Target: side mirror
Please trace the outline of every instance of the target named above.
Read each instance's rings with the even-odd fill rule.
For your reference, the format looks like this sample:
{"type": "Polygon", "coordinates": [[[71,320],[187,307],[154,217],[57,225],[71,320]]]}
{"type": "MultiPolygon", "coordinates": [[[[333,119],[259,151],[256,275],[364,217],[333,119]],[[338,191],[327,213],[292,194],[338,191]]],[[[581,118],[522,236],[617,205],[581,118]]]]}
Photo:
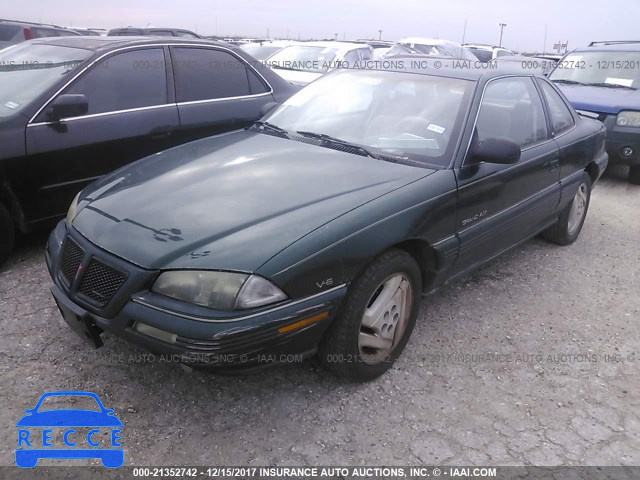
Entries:
{"type": "Polygon", "coordinates": [[[268,102],[261,107],[259,113],[261,117],[263,117],[276,108],[279,104],[275,102],[268,102]]]}
{"type": "Polygon", "coordinates": [[[47,116],[54,121],[58,121],[62,119],[84,115],[88,112],[88,100],[84,94],[64,94],[57,97],[47,109],[47,116]]]}
{"type": "Polygon", "coordinates": [[[474,163],[483,162],[499,164],[514,164],[520,159],[521,151],[520,147],[516,143],[509,140],[494,138],[488,138],[475,144],[471,152],[471,157],[474,163]]]}

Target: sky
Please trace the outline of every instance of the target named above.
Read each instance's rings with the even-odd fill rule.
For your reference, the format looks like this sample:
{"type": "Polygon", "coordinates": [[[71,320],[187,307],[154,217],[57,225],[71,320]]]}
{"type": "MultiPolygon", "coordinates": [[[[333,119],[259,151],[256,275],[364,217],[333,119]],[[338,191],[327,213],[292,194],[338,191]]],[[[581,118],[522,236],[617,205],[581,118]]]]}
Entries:
{"type": "Polygon", "coordinates": [[[569,50],[588,44],[591,40],[635,39],[640,17],[640,1],[632,0],[474,0],[371,0],[359,2],[351,0],[241,0],[236,2],[212,0],[3,0],[0,17],[68,26],[109,28],[127,26],[157,26],[186,28],[205,35],[233,35],[278,38],[334,38],[336,33],[338,39],[377,38],[381,29],[383,39],[394,40],[409,36],[435,37],[458,41],[472,42],[498,44],[500,36],[500,23],[505,23],[502,45],[519,51],[540,52],[544,49],[546,28],[546,51],[551,52],[555,43],[568,41],[569,50]]]}

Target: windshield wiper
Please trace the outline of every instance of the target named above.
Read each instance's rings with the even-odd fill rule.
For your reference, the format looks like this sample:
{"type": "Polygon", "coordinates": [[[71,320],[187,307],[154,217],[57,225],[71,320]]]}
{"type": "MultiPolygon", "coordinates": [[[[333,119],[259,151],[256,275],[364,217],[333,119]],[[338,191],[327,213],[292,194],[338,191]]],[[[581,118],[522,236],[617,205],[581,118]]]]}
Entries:
{"type": "Polygon", "coordinates": [[[623,88],[627,89],[636,90],[636,88],[629,86],[620,84],[603,82],[594,82],[592,83],[588,83],[585,85],[592,86],[604,87],[613,88],[623,88]]]}
{"type": "Polygon", "coordinates": [[[588,84],[586,84],[578,81],[566,79],[550,79],[555,83],[560,83],[572,85],[581,85],[583,86],[588,84]]]}
{"type": "Polygon", "coordinates": [[[273,124],[266,121],[255,121],[251,128],[257,128],[261,131],[267,131],[278,134],[286,138],[290,138],[288,131],[278,126],[273,124]]]}
{"type": "Polygon", "coordinates": [[[405,162],[409,160],[406,156],[395,155],[375,152],[361,145],[354,143],[325,134],[306,131],[297,131],[296,133],[303,136],[317,139],[327,143],[348,147],[359,151],[362,156],[366,156],[375,159],[388,161],[396,163],[399,162],[405,162]]]}

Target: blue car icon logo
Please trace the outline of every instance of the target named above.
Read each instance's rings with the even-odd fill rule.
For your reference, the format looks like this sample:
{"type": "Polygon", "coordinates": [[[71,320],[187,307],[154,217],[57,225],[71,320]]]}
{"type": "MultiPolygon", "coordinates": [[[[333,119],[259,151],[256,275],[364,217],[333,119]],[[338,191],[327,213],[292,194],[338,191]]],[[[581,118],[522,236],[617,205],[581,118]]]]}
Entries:
{"type": "Polygon", "coordinates": [[[17,466],[23,468],[34,468],[39,459],[100,459],[105,468],[120,468],[124,462],[124,453],[120,443],[122,423],[114,414],[114,410],[105,408],[96,393],[80,391],[57,391],[43,394],[34,408],[25,410],[26,415],[17,422],[18,432],[18,447],[15,451],[15,461],[17,466]],[[42,404],[61,399],[90,405],[93,409],[45,409],[42,404]],[[55,428],[57,436],[62,441],[56,442],[54,435],[55,428]]]}

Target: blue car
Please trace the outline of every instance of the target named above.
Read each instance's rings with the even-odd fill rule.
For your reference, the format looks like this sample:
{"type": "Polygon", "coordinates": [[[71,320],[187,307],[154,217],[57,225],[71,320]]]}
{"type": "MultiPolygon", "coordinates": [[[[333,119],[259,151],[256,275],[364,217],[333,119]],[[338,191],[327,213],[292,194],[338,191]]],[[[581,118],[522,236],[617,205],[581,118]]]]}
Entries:
{"type": "Polygon", "coordinates": [[[120,429],[124,424],[114,415],[114,410],[105,408],[97,395],[91,392],[75,391],[60,391],[46,393],[42,395],[34,408],[25,410],[26,415],[17,422],[18,432],[18,448],[15,452],[16,465],[23,468],[34,468],[40,458],[64,459],[84,459],[99,458],[104,466],[110,468],[122,467],[124,460],[123,448],[119,448],[120,429]],[[99,410],[77,409],[60,409],[40,411],[42,404],[48,397],[89,397],[94,399],[99,410]],[[87,447],[99,447],[100,443],[96,439],[101,427],[111,430],[111,448],[81,448],[85,442],[87,447]],[[57,448],[53,443],[53,432],[50,428],[64,428],[64,448],[57,448]],[[74,427],[91,427],[87,434],[83,436],[78,434],[74,427]],[[35,435],[37,431],[29,430],[36,427],[42,430],[41,438],[35,435]]]}
{"type": "Polygon", "coordinates": [[[603,122],[606,128],[606,147],[610,164],[621,164],[629,166],[629,182],[640,185],[640,90],[640,41],[605,41],[592,43],[587,47],[574,50],[563,57],[549,76],[563,92],[578,112],[598,119],[603,122]]]}

